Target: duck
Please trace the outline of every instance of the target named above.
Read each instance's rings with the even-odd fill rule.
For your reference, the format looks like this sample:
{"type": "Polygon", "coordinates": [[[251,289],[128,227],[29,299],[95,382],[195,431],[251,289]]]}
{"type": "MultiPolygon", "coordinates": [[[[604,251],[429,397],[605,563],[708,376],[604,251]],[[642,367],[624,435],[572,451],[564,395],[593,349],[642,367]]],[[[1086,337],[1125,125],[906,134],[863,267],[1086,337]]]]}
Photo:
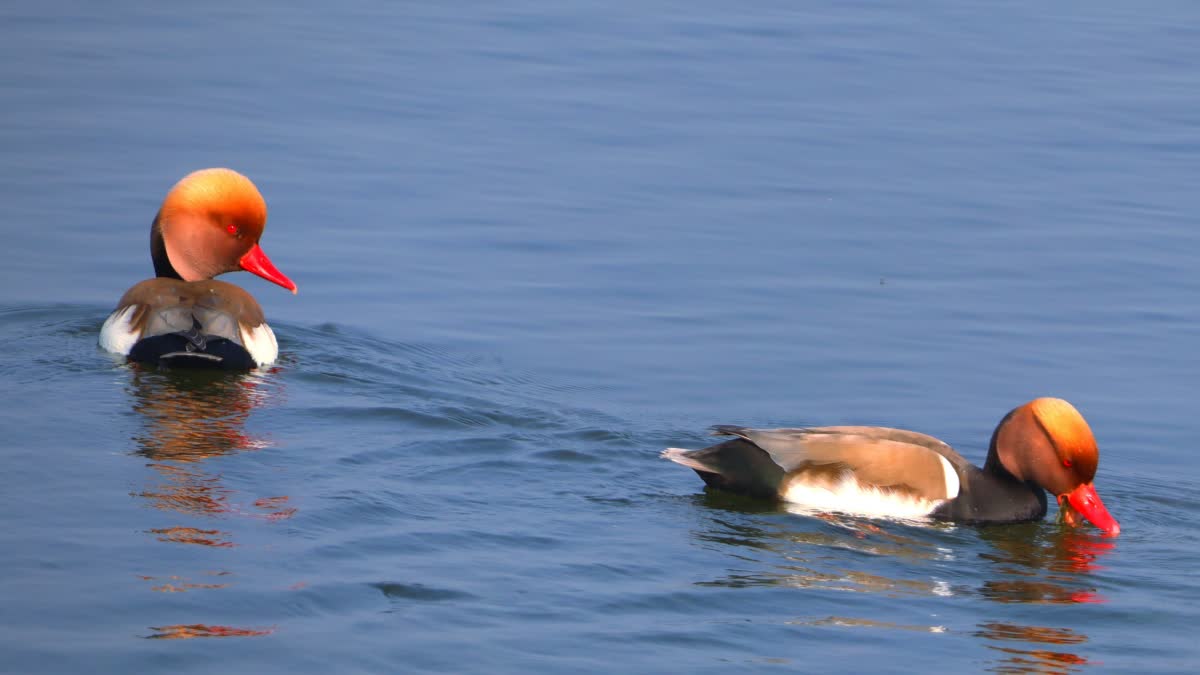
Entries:
{"type": "Polygon", "coordinates": [[[170,189],[151,225],[150,247],[155,276],[128,288],[100,329],[99,344],[104,350],[132,361],[160,366],[249,370],[271,365],[278,358],[278,342],[259,304],[250,293],[233,284],[212,279],[218,275],[243,269],[297,294],[297,285],[274,266],[259,244],[267,220],[267,204],[252,180],[229,168],[208,168],[188,174],[170,189]]]}
{"type": "Polygon", "coordinates": [[[733,438],[700,450],[666,448],[661,457],[693,469],[708,487],[787,503],[807,512],[836,512],[854,516],[949,521],[980,525],[1041,520],[1047,513],[1047,492],[1056,496],[1062,521],[1078,526],[1082,517],[1111,537],[1120,533],[1119,522],[1111,515],[1093,486],[1098,464],[1098,445],[1086,420],[1072,404],[1060,398],[1036,398],[1007,412],[994,430],[984,467],[976,467],[943,441],[924,433],[887,427],[857,426],[757,429],[733,425],[712,426],[713,435],[733,438]]]}

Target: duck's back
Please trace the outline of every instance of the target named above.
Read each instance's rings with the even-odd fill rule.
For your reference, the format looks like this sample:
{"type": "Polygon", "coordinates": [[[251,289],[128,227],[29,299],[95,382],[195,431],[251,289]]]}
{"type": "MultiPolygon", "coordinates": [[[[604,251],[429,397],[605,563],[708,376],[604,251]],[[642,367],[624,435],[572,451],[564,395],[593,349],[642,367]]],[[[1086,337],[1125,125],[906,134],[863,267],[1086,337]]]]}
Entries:
{"type": "Polygon", "coordinates": [[[222,281],[208,280],[190,282],[166,278],[156,278],[141,282],[127,291],[105,323],[100,333],[100,345],[108,351],[128,356],[131,360],[160,365],[244,370],[273,363],[278,352],[275,336],[265,321],[261,307],[251,295],[239,287],[222,281]]]}

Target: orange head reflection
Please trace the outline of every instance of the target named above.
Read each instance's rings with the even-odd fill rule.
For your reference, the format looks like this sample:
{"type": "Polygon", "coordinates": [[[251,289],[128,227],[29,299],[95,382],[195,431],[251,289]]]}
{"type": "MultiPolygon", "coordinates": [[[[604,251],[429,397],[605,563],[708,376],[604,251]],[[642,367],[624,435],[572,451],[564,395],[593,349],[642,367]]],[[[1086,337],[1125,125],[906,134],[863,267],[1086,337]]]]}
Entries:
{"type": "Polygon", "coordinates": [[[274,627],[262,628],[239,628],[228,626],[201,624],[180,624],[176,625],[151,627],[156,633],[146,636],[150,639],[182,639],[228,637],[255,637],[269,635],[275,631],[274,627]]]}
{"type": "MultiPolygon", "coordinates": [[[[134,399],[133,408],[143,419],[143,430],[134,437],[138,453],[152,460],[149,465],[163,480],[149,486],[137,495],[149,500],[155,508],[197,516],[213,516],[228,512],[231,490],[223,486],[219,475],[210,475],[202,466],[203,460],[232,453],[269,447],[268,441],[247,435],[244,427],[253,410],[268,403],[276,394],[262,374],[191,371],[165,371],[135,368],[130,386],[134,399]]],[[[168,541],[229,547],[226,532],[207,537],[201,528],[196,536],[158,535],[168,541]]],[[[195,528],[172,528],[180,531],[195,528]]]]}
{"type": "Polygon", "coordinates": [[[1086,579],[1087,575],[1103,569],[1103,558],[1116,549],[1117,540],[1094,532],[1072,527],[1058,527],[1032,522],[1026,525],[982,528],[980,535],[994,547],[995,551],[983,555],[984,559],[997,563],[1004,572],[1025,576],[1042,571],[1049,573],[1056,579],[1065,581],[1086,579]]]}
{"type": "Polygon", "coordinates": [[[1115,549],[1117,540],[1088,530],[1047,526],[1043,524],[1030,524],[1025,526],[982,529],[981,534],[993,547],[993,551],[980,556],[995,564],[993,578],[984,583],[981,592],[986,598],[999,602],[1054,604],[1096,603],[1106,601],[1090,584],[1090,574],[1102,568],[1102,558],[1115,549]]]}
{"type": "Polygon", "coordinates": [[[1087,636],[1070,629],[1033,626],[994,622],[980,625],[976,636],[999,643],[986,646],[1005,655],[1001,660],[1001,667],[994,669],[1004,672],[1066,672],[1077,666],[1090,664],[1087,658],[1062,648],[1062,646],[1083,644],[1088,641],[1087,636]]]}
{"type": "Polygon", "coordinates": [[[251,412],[275,396],[263,376],[257,373],[192,372],[178,371],[165,372],[138,368],[134,370],[131,386],[134,402],[133,410],[140,414],[146,424],[143,432],[134,438],[140,454],[155,460],[193,462],[232,452],[269,447],[268,442],[245,435],[244,426],[251,412]]]}
{"type": "MultiPolygon", "coordinates": [[[[237,499],[234,491],[225,485],[220,474],[211,472],[211,460],[218,457],[268,447],[268,441],[246,434],[245,425],[254,410],[278,399],[277,381],[270,378],[272,371],[247,373],[151,370],[133,367],[129,384],[133,409],[142,421],[142,429],[133,436],[135,454],[147,458],[155,477],[137,494],[156,510],[170,512],[189,521],[181,524],[159,523],[145,531],[163,543],[232,550],[236,545],[230,532],[219,526],[219,522],[237,514],[268,520],[288,518],[295,512],[286,496],[237,499]]],[[[201,623],[151,627],[150,639],[179,639],[266,636],[275,628],[250,628],[201,623]]],[[[196,581],[174,573],[152,587],[153,591],[172,594],[193,591],[215,591],[228,587],[229,581],[196,581]]],[[[211,574],[225,576],[233,573],[223,571],[211,574]]],[[[157,577],[143,576],[148,581],[157,581],[157,577]]]]}

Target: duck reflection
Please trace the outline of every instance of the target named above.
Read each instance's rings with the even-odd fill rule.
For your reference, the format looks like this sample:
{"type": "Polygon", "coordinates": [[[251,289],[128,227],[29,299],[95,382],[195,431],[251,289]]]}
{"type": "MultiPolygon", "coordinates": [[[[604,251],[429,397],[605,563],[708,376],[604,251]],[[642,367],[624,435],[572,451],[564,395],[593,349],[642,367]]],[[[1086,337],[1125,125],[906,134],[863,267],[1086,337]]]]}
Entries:
{"type": "MultiPolygon", "coordinates": [[[[156,540],[175,545],[182,544],[220,549],[236,547],[232,534],[216,525],[221,519],[236,515],[276,519],[289,517],[296,510],[288,507],[286,496],[266,497],[251,501],[247,507],[223,481],[222,476],[205,467],[213,458],[271,447],[268,439],[249,434],[244,427],[253,410],[280,401],[278,381],[270,378],[270,374],[155,370],[132,367],[129,388],[133,410],[143,422],[141,428],[132,438],[135,447],[133,454],[146,458],[155,478],[134,495],[147,501],[152,508],[187,518],[187,522],[147,530],[156,540]]],[[[141,576],[155,592],[174,593],[225,588],[234,574],[227,570],[207,570],[194,579],[179,575],[141,576]]],[[[153,627],[153,638],[166,639],[260,635],[270,631],[201,624],[153,627]]]]}
{"type": "MultiPolygon", "coordinates": [[[[986,599],[997,603],[1052,604],[1102,603],[1106,601],[1093,584],[1091,575],[1102,568],[1101,558],[1115,549],[1116,541],[1091,530],[1039,523],[1018,526],[986,528],[979,534],[993,549],[978,556],[991,564],[989,574],[992,578],[984,582],[978,592],[986,599]]],[[[1087,635],[1072,628],[1025,625],[1003,622],[980,623],[976,636],[986,640],[987,647],[1003,655],[993,665],[992,671],[1004,672],[1068,673],[1090,664],[1087,658],[1062,646],[1083,644],[1089,640],[1087,635]]]]}
{"type": "MultiPolygon", "coordinates": [[[[265,376],[254,373],[227,373],[200,371],[155,371],[136,369],[130,384],[134,410],[144,421],[143,429],[133,437],[137,454],[147,458],[160,480],[136,494],[150,501],[154,508],[193,516],[216,517],[236,510],[230,501],[233,492],[223,484],[219,474],[210,474],[204,467],[204,460],[237,452],[262,449],[270,446],[268,439],[248,435],[244,427],[252,411],[268,403],[278,401],[280,393],[265,376]]],[[[152,530],[161,540],[221,547],[232,546],[227,533],[212,529],[175,527],[152,530]]],[[[253,505],[263,516],[274,519],[290,516],[293,510],[286,507],[287,497],[270,497],[256,500],[253,505]]]]}
{"type": "MultiPolygon", "coordinates": [[[[230,501],[233,491],[223,485],[219,474],[210,474],[204,467],[205,460],[233,453],[271,447],[268,439],[248,435],[244,427],[252,411],[269,403],[277,404],[282,396],[275,382],[258,373],[229,373],[213,371],[175,371],[145,370],[133,369],[130,390],[134,410],[143,420],[143,429],[133,437],[135,453],[151,460],[148,466],[156,472],[161,481],[136,494],[150,501],[154,508],[200,517],[216,517],[236,510],[230,501]]],[[[152,530],[161,540],[220,547],[232,546],[227,533],[212,529],[173,527],[152,530]]],[[[286,506],[287,496],[257,499],[253,504],[257,515],[273,519],[288,517],[295,511],[286,506]]]]}
{"type": "MultiPolygon", "coordinates": [[[[936,523],[913,524],[864,520],[829,513],[796,519],[769,504],[710,490],[697,499],[711,511],[705,526],[693,534],[704,547],[719,547],[737,559],[737,571],[698,584],[731,587],[777,585],[795,588],[880,594],[893,597],[938,596],[969,601],[972,597],[1003,604],[1067,604],[1104,602],[1093,581],[1093,573],[1102,568],[1103,557],[1115,549],[1116,541],[1091,530],[1046,522],[978,528],[936,523]],[[982,581],[955,584],[939,577],[938,571],[957,559],[982,573],[982,581]],[[926,570],[917,578],[895,578],[887,569],[926,570]],[[838,555],[837,549],[871,556],[838,555]],[[898,567],[881,558],[905,562],[898,567]],[[988,547],[980,552],[978,541],[988,547]]],[[[1075,628],[1021,625],[997,620],[976,624],[974,633],[988,648],[1003,655],[990,668],[999,672],[1069,672],[1088,665],[1088,659],[1068,647],[1088,642],[1088,636],[1075,628]]],[[[793,623],[824,626],[890,628],[938,633],[953,630],[940,625],[913,625],[890,622],[890,617],[835,617],[801,617],[793,623]]]]}
{"type": "MultiPolygon", "coordinates": [[[[135,453],[152,460],[147,466],[156,472],[160,480],[147,486],[138,496],[148,500],[154,508],[194,516],[218,516],[228,510],[231,491],[222,485],[219,475],[207,474],[200,462],[205,459],[253,447],[261,443],[246,436],[243,429],[250,412],[263,400],[254,382],[243,375],[178,371],[153,371],[136,368],[130,386],[134,410],[143,419],[143,430],[132,438],[137,447],[135,453]]],[[[148,530],[161,541],[221,547],[233,547],[229,533],[215,529],[182,525],[148,530]]]]}
{"type": "Polygon", "coordinates": [[[1089,582],[1090,573],[1101,568],[1097,561],[1116,547],[1116,541],[1087,530],[1038,523],[1015,526],[980,529],[980,537],[992,546],[994,550],[980,554],[980,558],[991,563],[997,578],[985,582],[980,590],[982,595],[991,601],[1045,604],[1096,603],[1106,601],[1089,582]]]}
{"type": "Polygon", "coordinates": [[[977,637],[1001,643],[986,645],[991,649],[1004,654],[1003,658],[994,664],[991,670],[995,672],[1014,673],[1068,673],[1090,663],[1087,659],[1077,654],[1060,649],[1016,647],[1010,643],[1033,643],[1039,645],[1072,645],[1087,642],[1087,636],[1068,628],[1056,628],[1000,623],[986,623],[978,625],[980,630],[975,633],[977,637]]]}
{"type": "Polygon", "coordinates": [[[156,461],[191,463],[237,451],[269,447],[267,441],[246,435],[244,426],[251,412],[278,394],[268,388],[266,379],[256,373],[227,373],[216,371],[161,371],[136,368],[129,387],[134,411],[142,417],[145,423],[143,431],[133,438],[138,448],[137,453],[156,461]]]}
{"type": "Polygon", "coordinates": [[[717,579],[698,583],[705,585],[742,587],[756,585],[780,585],[798,588],[880,593],[891,595],[950,595],[956,592],[945,580],[899,579],[879,574],[877,569],[867,570],[837,567],[829,563],[863,558],[831,555],[836,550],[917,561],[930,561],[944,557],[945,551],[934,544],[908,533],[914,529],[900,524],[872,522],[836,514],[820,514],[810,518],[796,518],[763,501],[715,491],[708,491],[701,496],[702,504],[714,510],[710,528],[694,533],[697,540],[709,546],[734,547],[733,554],[742,561],[760,563],[755,570],[732,573],[717,579]]]}

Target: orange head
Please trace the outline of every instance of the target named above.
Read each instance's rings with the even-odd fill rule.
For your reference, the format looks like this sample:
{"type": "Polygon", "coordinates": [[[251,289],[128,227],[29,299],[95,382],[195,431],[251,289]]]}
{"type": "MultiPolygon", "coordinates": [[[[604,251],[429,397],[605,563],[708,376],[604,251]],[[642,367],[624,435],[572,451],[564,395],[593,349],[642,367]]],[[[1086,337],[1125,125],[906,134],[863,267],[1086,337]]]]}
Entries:
{"type": "Polygon", "coordinates": [[[997,464],[1018,480],[1031,482],[1056,495],[1063,518],[1074,525],[1077,512],[1104,531],[1114,535],[1120,532],[1119,524],[1108,512],[1092,485],[1098,464],[1098,448],[1090,427],[1079,412],[1067,401],[1055,398],[1038,398],[1013,410],[1001,421],[993,435],[987,467],[995,471],[997,464]]]}
{"type": "Polygon", "coordinates": [[[151,248],[157,276],[179,278],[188,281],[205,280],[226,272],[246,270],[296,293],[297,286],[273,265],[259,246],[267,215],[266,203],[254,184],[246,177],[230,169],[214,168],[193,172],[178,182],[168,193],[152,226],[151,248]]]}

